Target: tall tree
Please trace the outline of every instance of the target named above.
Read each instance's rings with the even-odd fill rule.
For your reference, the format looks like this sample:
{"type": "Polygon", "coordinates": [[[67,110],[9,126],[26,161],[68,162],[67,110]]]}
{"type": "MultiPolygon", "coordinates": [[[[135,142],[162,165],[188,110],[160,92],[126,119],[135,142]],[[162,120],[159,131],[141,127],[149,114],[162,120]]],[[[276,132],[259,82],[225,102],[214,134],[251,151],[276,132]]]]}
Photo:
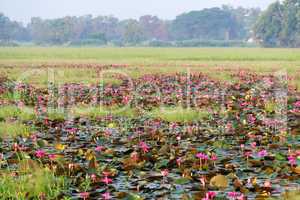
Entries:
{"type": "Polygon", "coordinates": [[[213,40],[222,40],[235,39],[239,38],[239,29],[241,28],[236,18],[230,11],[218,8],[209,8],[211,9],[206,9],[199,11],[193,11],[177,16],[172,25],[172,33],[174,38],[182,40],[192,39],[213,40]]]}
{"type": "Polygon", "coordinates": [[[254,30],[255,36],[258,42],[264,46],[269,47],[274,47],[278,46],[285,47],[300,47],[300,4],[300,0],[286,0],[282,3],[278,1],[270,5],[268,9],[263,13],[257,22],[254,30]]]}
{"type": "Polygon", "coordinates": [[[136,20],[131,19],[129,20],[125,20],[120,23],[122,23],[123,31],[123,39],[125,43],[132,44],[136,44],[142,41],[145,37],[143,33],[143,31],[138,21],[136,20]]]}
{"type": "Polygon", "coordinates": [[[10,42],[8,41],[15,40],[24,41],[29,39],[29,35],[26,29],[19,23],[15,21],[11,21],[8,17],[7,18],[4,14],[0,13],[0,40],[6,42],[10,42]]]}

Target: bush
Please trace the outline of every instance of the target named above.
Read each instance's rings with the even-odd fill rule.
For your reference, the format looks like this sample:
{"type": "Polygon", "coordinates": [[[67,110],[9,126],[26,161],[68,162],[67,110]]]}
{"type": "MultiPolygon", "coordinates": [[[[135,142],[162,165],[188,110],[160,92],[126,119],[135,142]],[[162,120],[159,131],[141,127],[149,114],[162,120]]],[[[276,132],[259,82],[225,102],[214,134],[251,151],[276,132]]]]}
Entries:
{"type": "Polygon", "coordinates": [[[69,46],[103,46],[107,44],[107,42],[103,40],[93,39],[85,39],[83,40],[79,40],[70,42],[69,46]]]}

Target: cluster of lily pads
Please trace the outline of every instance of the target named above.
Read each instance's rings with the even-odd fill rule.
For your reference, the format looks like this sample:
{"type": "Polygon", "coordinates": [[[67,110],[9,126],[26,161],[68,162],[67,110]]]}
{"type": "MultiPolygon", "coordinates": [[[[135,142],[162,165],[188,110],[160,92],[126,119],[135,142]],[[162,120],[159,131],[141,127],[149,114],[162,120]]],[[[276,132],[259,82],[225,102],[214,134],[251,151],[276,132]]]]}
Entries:
{"type": "Polygon", "coordinates": [[[215,200],[219,199],[238,200],[280,198],[299,198],[300,178],[300,92],[288,84],[284,78],[270,75],[260,75],[248,72],[233,73],[234,82],[220,82],[200,73],[188,74],[183,73],[147,75],[131,80],[120,77],[122,84],[67,84],[61,85],[49,84],[49,88],[37,88],[31,85],[12,81],[5,78],[0,79],[0,196],[10,199],[188,199],[215,200]]]}

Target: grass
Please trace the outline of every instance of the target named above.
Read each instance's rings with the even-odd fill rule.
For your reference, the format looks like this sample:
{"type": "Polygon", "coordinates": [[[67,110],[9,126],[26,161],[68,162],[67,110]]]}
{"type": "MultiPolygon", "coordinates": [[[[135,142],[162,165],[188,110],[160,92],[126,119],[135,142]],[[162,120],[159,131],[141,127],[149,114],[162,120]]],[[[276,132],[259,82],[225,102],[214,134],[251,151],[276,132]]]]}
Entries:
{"type": "Polygon", "coordinates": [[[4,120],[5,119],[14,117],[14,118],[19,116],[21,112],[19,108],[16,106],[8,105],[10,106],[1,106],[0,109],[0,119],[4,120]]]}
{"type": "Polygon", "coordinates": [[[54,83],[58,85],[61,85],[65,83],[81,83],[86,84],[102,82],[105,84],[111,83],[112,84],[120,84],[121,80],[117,78],[112,77],[111,74],[104,74],[102,79],[100,75],[98,69],[92,68],[69,68],[65,67],[47,68],[25,67],[27,68],[20,67],[4,68],[0,68],[1,75],[6,76],[13,80],[32,84],[39,87],[47,87],[49,83],[54,83]]]}
{"type": "Polygon", "coordinates": [[[52,60],[56,61],[65,60],[75,60],[73,61],[81,60],[100,61],[103,63],[108,63],[112,61],[119,63],[126,61],[126,63],[134,63],[138,61],[148,62],[155,61],[161,62],[162,61],[205,61],[209,60],[220,61],[256,61],[260,60],[291,61],[300,61],[300,49],[284,49],[276,48],[272,49],[256,48],[74,48],[52,47],[16,47],[14,48],[0,48],[0,60],[8,60],[47,61],[52,60]]]}
{"type": "Polygon", "coordinates": [[[12,176],[12,174],[5,172],[0,172],[0,193],[1,199],[16,199],[20,200],[33,199],[39,199],[43,195],[47,199],[55,199],[67,186],[66,182],[64,177],[56,177],[50,170],[46,169],[37,169],[31,170],[32,172],[16,176],[12,176]]]}
{"type": "Polygon", "coordinates": [[[299,200],[300,198],[300,192],[298,191],[290,191],[292,192],[288,192],[284,194],[283,199],[286,200],[299,200]]]}
{"type": "Polygon", "coordinates": [[[29,127],[19,122],[0,122],[0,138],[14,138],[18,136],[22,136],[27,137],[29,136],[33,129],[32,127],[29,127]]]}
{"type": "Polygon", "coordinates": [[[93,106],[86,107],[80,106],[82,107],[76,107],[72,110],[72,114],[73,114],[78,117],[81,116],[92,117],[90,118],[102,117],[106,116],[110,114],[114,116],[125,117],[127,117],[132,118],[137,116],[137,111],[134,109],[127,107],[122,108],[118,107],[106,107],[102,106],[92,107],[93,106]]]}
{"type": "MultiPolygon", "coordinates": [[[[14,80],[21,80],[42,87],[46,87],[48,81],[53,81],[59,84],[74,82],[88,84],[101,81],[99,65],[108,64],[127,64],[128,67],[112,70],[119,74],[124,74],[129,77],[133,78],[137,78],[145,74],[154,73],[170,73],[191,71],[192,72],[202,72],[220,80],[231,81],[230,73],[242,69],[246,69],[254,71],[258,73],[273,73],[280,70],[285,70],[292,77],[291,84],[296,85],[300,88],[300,49],[284,49],[276,48],[272,49],[258,48],[86,48],[40,47],[19,47],[15,48],[0,48],[0,73],[14,80]]],[[[103,79],[104,83],[120,84],[121,80],[110,75],[111,71],[103,79]]]]}
{"type": "Polygon", "coordinates": [[[22,110],[16,106],[12,105],[8,105],[6,106],[1,106],[0,109],[0,120],[5,120],[13,118],[16,118],[22,121],[27,121],[35,119],[35,114],[32,108],[26,107],[22,108],[22,110]]]}
{"type": "Polygon", "coordinates": [[[199,121],[209,117],[210,113],[209,112],[205,110],[201,110],[187,109],[180,107],[163,107],[152,110],[148,113],[151,117],[155,118],[159,118],[165,121],[172,122],[186,122],[199,121]]]}
{"type": "Polygon", "coordinates": [[[56,109],[50,109],[52,110],[48,110],[47,115],[48,119],[52,121],[63,121],[65,120],[67,116],[66,117],[65,113],[60,110],[56,109]]]}

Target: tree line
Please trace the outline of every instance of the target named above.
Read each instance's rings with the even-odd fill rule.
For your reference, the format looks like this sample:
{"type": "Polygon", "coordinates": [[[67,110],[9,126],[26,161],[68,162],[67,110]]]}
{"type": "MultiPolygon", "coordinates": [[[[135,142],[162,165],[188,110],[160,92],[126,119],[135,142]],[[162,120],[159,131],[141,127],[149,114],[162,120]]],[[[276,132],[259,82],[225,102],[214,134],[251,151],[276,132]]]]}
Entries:
{"type": "Polygon", "coordinates": [[[300,0],[286,0],[282,2],[278,1],[270,5],[268,9],[264,12],[262,14],[255,25],[254,30],[256,40],[262,45],[266,47],[300,47],[300,0]]]}
{"type": "Polygon", "coordinates": [[[103,45],[126,46],[142,45],[157,46],[220,46],[233,45],[240,46],[250,39],[255,41],[264,46],[273,47],[277,46],[292,47],[296,47],[300,46],[300,0],[286,0],[282,3],[278,2],[273,3],[266,11],[262,11],[258,8],[249,8],[225,6],[193,11],[179,15],[173,20],[165,20],[161,19],[156,16],[148,15],[142,16],[138,19],[131,19],[121,20],[113,16],[101,16],[93,17],[92,15],[80,16],[81,17],[70,16],[54,19],[42,19],[36,16],[26,25],[11,20],[3,14],[0,14],[0,41],[4,44],[8,44],[12,42],[28,42],[43,45],[103,45]]]}

